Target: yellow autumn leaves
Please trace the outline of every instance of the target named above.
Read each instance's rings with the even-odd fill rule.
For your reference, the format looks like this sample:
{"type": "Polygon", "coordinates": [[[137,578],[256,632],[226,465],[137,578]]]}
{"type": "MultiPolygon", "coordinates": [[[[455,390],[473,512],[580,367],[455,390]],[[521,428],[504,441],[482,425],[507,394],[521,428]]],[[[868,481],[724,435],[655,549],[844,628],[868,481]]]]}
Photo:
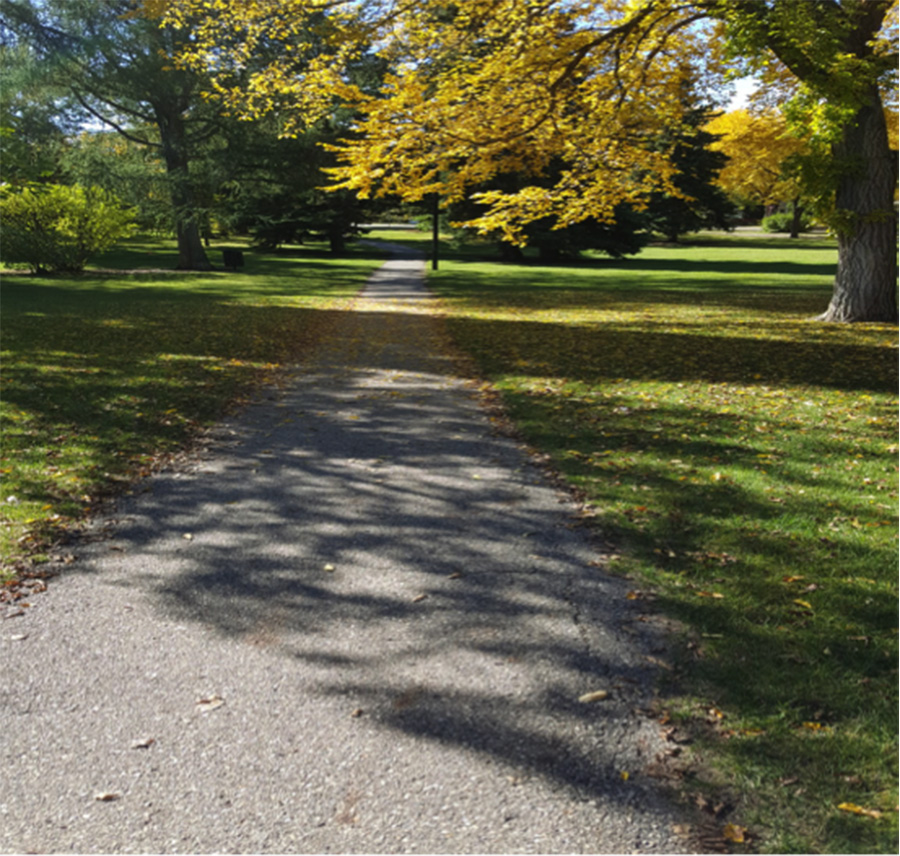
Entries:
{"type": "Polygon", "coordinates": [[[683,93],[722,64],[710,29],[676,2],[636,3],[626,0],[585,0],[575,4],[538,0],[460,0],[451,6],[432,0],[414,3],[384,0],[363,5],[347,0],[275,0],[235,3],[225,0],[145,0],[145,12],[191,34],[181,45],[176,61],[212,74],[212,92],[236,112],[249,117],[278,109],[287,135],[333,111],[338,100],[359,115],[354,136],[340,144],[336,184],[363,195],[394,194],[411,201],[436,192],[446,200],[458,200],[494,177],[512,173],[533,177],[534,183],[512,191],[494,189],[477,197],[485,213],[469,222],[483,232],[498,232],[515,241],[527,221],[552,215],[561,227],[592,217],[611,221],[616,204],[625,202],[639,208],[651,190],[675,191],[661,132],[681,122],[683,93]],[[391,69],[375,92],[354,82],[353,65],[365,52],[377,54],[391,69]],[[550,182],[537,180],[554,163],[556,176],[550,182]]]}

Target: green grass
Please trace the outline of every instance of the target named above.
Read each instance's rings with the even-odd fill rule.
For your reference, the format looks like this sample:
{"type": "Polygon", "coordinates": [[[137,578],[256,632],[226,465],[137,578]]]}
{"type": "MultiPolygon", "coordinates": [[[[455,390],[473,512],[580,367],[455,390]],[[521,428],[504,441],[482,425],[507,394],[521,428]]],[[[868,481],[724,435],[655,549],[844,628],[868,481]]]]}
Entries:
{"type": "MultiPolygon", "coordinates": [[[[173,272],[177,259],[171,242],[136,240],[101,258],[81,277],[4,276],[2,284],[2,377],[0,415],[3,438],[0,498],[0,557],[7,572],[33,559],[67,529],[92,510],[101,498],[185,446],[198,432],[258,384],[274,378],[283,365],[297,357],[327,327],[329,312],[354,295],[379,262],[362,254],[334,260],[315,246],[276,254],[246,253],[246,266],[238,272],[173,272]]],[[[215,245],[210,255],[215,263],[220,258],[215,245]]]]}
{"type": "Polygon", "coordinates": [[[610,566],[632,578],[636,597],[649,597],[684,627],[683,648],[670,652],[674,681],[667,687],[669,716],[698,733],[698,755],[708,767],[692,785],[723,790],[738,807],[731,821],[750,828],[754,848],[779,852],[897,852],[897,330],[887,325],[828,325],[809,320],[827,307],[837,254],[831,241],[722,237],[683,247],[651,247],[636,258],[552,267],[478,262],[472,248],[459,255],[444,247],[444,261],[430,282],[443,299],[452,333],[501,393],[509,413],[532,446],[550,455],[556,468],[586,496],[592,523],[610,545],[610,566]],[[842,803],[882,813],[879,819],[838,808],[842,803]]]}

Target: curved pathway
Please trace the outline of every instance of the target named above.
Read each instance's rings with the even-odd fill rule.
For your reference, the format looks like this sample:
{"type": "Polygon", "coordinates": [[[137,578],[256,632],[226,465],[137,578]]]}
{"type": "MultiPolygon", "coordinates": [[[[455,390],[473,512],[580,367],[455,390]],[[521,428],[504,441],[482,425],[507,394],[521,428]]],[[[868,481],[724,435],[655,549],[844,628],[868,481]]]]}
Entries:
{"type": "Polygon", "coordinates": [[[672,827],[683,820],[644,771],[662,749],[659,726],[638,711],[651,697],[651,636],[623,582],[595,567],[595,550],[573,523],[573,510],[511,440],[496,435],[465,381],[455,376],[449,346],[424,287],[422,259],[401,256],[386,263],[311,359],[277,397],[259,402],[217,430],[212,446],[188,468],[151,477],[75,551],[79,556],[23,616],[0,622],[0,848],[5,852],[361,852],[365,853],[676,852],[687,849],[672,827]],[[608,695],[592,703],[578,698],[597,690],[608,695]]]}

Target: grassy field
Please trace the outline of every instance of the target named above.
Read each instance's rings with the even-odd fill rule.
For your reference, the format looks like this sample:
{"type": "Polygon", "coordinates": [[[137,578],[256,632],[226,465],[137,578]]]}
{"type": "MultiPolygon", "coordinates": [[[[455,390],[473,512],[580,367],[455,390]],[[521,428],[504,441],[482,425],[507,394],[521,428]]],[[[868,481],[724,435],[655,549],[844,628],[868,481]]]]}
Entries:
{"type": "MultiPolygon", "coordinates": [[[[608,545],[604,562],[633,581],[631,596],[679,621],[681,640],[669,654],[660,718],[694,735],[689,766],[673,770],[710,811],[720,830],[748,840],[732,849],[797,852],[897,852],[897,329],[886,325],[827,325],[807,320],[826,307],[837,251],[826,240],[722,236],[684,247],[651,247],[636,258],[547,267],[484,262],[477,247],[446,258],[430,283],[439,292],[452,334],[499,391],[519,429],[585,497],[587,519],[608,545]]],[[[173,273],[174,258],[154,242],[134,242],[100,266],[148,269],[145,273],[90,272],[79,278],[5,277],[2,287],[2,551],[8,568],[35,558],[111,490],[159,464],[256,385],[277,377],[279,368],[328,331],[329,310],[343,306],[378,262],[360,254],[336,261],[313,252],[249,257],[241,273],[173,273]]],[[[427,235],[390,232],[380,237],[426,244],[427,235]]]]}
{"type": "Polygon", "coordinates": [[[695,758],[707,768],[691,778],[700,802],[712,809],[724,803],[732,837],[746,826],[751,849],[797,852],[897,852],[897,329],[886,325],[827,325],[808,320],[826,308],[837,254],[833,243],[824,240],[723,236],[685,247],[651,247],[635,259],[553,267],[478,262],[473,251],[447,257],[430,281],[443,299],[455,339],[501,392],[507,410],[531,445],[552,457],[553,466],[585,495],[592,524],[608,543],[609,565],[633,579],[633,597],[649,600],[683,626],[683,647],[667,658],[672,678],[663,717],[696,734],[695,758]]]}
{"type": "MultiPolygon", "coordinates": [[[[4,276],[2,283],[2,385],[0,389],[0,426],[3,436],[0,553],[6,573],[36,558],[110,492],[166,459],[253,387],[275,377],[283,364],[297,356],[327,326],[328,312],[353,296],[380,261],[362,253],[335,261],[316,248],[284,254],[246,254],[246,266],[238,272],[173,272],[177,259],[170,243],[136,240],[102,258],[81,277],[4,276]]],[[[214,245],[210,258],[218,262],[220,255],[214,245]]]]}

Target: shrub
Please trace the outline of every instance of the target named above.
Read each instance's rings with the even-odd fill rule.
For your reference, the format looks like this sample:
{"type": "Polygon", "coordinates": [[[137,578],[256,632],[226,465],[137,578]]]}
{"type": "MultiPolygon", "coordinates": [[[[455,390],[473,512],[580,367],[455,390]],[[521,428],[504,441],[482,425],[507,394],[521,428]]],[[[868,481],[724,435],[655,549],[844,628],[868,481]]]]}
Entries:
{"type": "Polygon", "coordinates": [[[115,196],[99,188],[48,184],[27,186],[23,188],[3,188],[0,192],[0,221],[2,225],[2,240],[0,244],[0,258],[4,263],[25,264],[34,272],[82,272],[90,257],[109,248],[134,231],[134,212],[123,206],[115,196]]]}
{"type": "MultiPolygon", "coordinates": [[[[790,233],[791,231],[794,216],[792,212],[778,212],[763,218],[761,226],[763,230],[770,233],[790,233]]],[[[811,228],[811,221],[808,215],[801,213],[799,225],[801,233],[807,231],[811,228]]]]}

